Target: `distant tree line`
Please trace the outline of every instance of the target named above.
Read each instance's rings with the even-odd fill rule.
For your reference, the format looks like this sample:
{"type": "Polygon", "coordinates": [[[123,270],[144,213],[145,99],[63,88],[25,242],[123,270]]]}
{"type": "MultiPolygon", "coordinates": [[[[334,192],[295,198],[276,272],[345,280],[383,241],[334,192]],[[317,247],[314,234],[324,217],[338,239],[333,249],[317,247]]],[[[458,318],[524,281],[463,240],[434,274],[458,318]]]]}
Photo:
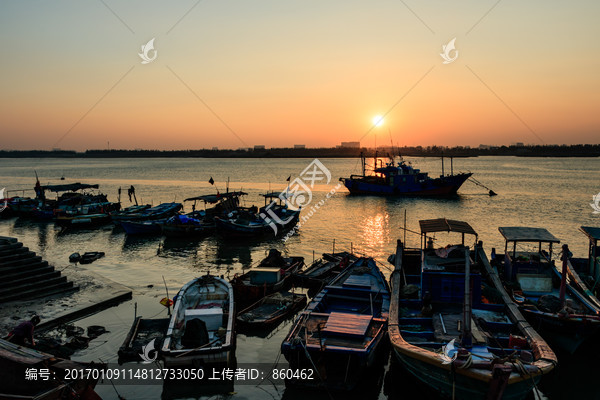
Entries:
{"type": "Polygon", "coordinates": [[[81,152],[66,150],[0,150],[0,158],[150,158],[163,157],[194,158],[347,158],[358,157],[362,153],[372,158],[377,150],[378,156],[396,155],[426,157],[450,156],[455,157],[500,156],[542,157],[600,157],[600,144],[580,144],[578,145],[522,145],[479,147],[474,148],[459,146],[454,147],[434,146],[397,147],[365,148],[347,148],[343,147],[327,148],[285,148],[224,150],[208,149],[184,150],[88,150],[81,152]]]}

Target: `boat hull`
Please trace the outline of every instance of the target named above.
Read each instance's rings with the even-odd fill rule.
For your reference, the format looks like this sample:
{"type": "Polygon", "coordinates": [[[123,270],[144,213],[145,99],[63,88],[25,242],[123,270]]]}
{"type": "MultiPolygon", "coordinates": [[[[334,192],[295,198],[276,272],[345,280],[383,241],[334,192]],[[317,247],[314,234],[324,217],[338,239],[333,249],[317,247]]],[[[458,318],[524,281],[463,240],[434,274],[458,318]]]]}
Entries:
{"type": "Polygon", "coordinates": [[[215,218],[217,231],[224,236],[237,237],[260,237],[275,236],[279,235],[295,226],[298,223],[300,211],[293,211],[293,214],[283,223],[279,223],[267,224],[269,223],[250,225],[237,223],[231,220],[219,218],[215,218]]]}
{"type": "Polygon", "coordinates": [[[146,221],[142,222],[130,221],[119,221],[121,226],[128,235],[156,234],[160,234],[161,230],[160,221],[146,221]]]}
{"type": "MultiPolygon", "coordinates": [[[[398,360],[404,369],[425,385],[429,387],[443,398],[453,398],[460,399],[484,400],[488,399],[489,381],[473,379],[464,375],[453,372],[451,368],[444,368],[437,366],[424,362],[416,358],[408,356],[396,348],[393,348],[394,357],[398,360]]],[[[510,400],[524,399],[531,392],[533,380],[537,385],[542,376],[536,376],[508,385],[504,390],[502,397],[503,400],[510,400]]]]}
{"type": "Polygon", "coordinates": [[[351,194],[365,194],[393,196],[448,196],[455,195],[464,182],[473,174],[471,173],[464,173],[430,180],[423,183],[419,183],[402,185],[389,185],[369,182],[358,177],[359,178],[343,178],[344,184],[351,194]]]}

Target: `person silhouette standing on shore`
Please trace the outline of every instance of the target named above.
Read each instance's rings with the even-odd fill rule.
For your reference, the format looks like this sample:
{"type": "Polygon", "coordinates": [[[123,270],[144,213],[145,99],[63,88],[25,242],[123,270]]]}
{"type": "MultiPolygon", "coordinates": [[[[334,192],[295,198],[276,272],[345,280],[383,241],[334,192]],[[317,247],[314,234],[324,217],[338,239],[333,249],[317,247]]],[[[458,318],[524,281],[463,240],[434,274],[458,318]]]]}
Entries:
{"type": "Polygon", "coordinates": [[[23,322],[16,326],[9,334],[7,339],[8,341],[21,346],[25,345],[25,341],[26,339],[30,342],[32,346],[35,346],[35,342],[33,336],[35,326],[39,324],[40,320],[39,316],[35,315],[28,321],[23,322]]]}

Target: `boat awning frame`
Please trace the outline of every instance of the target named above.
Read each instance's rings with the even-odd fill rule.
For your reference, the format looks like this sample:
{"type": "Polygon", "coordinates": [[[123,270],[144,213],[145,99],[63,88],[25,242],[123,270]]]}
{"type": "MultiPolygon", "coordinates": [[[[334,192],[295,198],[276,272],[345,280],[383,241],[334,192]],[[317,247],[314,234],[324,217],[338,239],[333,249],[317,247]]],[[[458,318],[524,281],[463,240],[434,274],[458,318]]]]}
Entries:
{"type": "MultiPolygon", "coordinates": [[[[462,234],[462,244],[464,245],[465,234],[469,234],[475,236],[475,241],[477,241],[478,234],[467,222],[455,220],[451,220],[444,218],[437,218],[439,219],[421,220],[419,221],[421,232],[421,236],[422,238],[429,233],[442,232],[453,232],[462,234]]],[[[425,244],[425,240],[422,240],[421,246],[424,248],[425,244]]]]}
{"type": "Polygon", "coordinates": [[[581,232],[585,234],[589,239],[591,241],[596,241],[600,240],[600,227],[581,226],[580,228],[581,232]]]}
{"type": "Polygon", "coordinates": [[[422,220],[419,221],[420,226],[422,234],[437,232],[456,232],[460,233],[471,234],[477,236],[476,231],[466,222],[454,220],[449,220],[445,218],[438,218],[440,219],[422,220]]]}
{"type": "Polygon", "coordinates": [[[553,235],[545,228],[527,227],[499,227],[498,230],[507,242],[524,242],[547,243],[560,243],[560,240],[553,235]]]}

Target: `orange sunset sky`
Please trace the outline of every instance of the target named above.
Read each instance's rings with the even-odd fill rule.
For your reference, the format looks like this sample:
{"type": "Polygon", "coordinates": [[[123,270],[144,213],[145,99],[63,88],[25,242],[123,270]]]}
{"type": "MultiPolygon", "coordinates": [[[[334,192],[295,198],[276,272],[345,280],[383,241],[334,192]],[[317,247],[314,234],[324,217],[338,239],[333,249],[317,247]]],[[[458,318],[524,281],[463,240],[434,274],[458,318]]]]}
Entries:
{"type": "Polygon", "coordinates": [[[263,144],[269,147],[289,147],[297,143],[312,147],[332,147],[343,141],[361,141],[362,145],[389,144],[389,131],[398,145],[464,145],[526,143],[536,144],[573,143],[598,143],[600,134],[600,1],[559,2],[498,0],[470,1],[336,1],[289,0],[225,1],[201,0],[175,2],[92,0],[88,1],[0,1],[0,149],[86,149],[111,148],[134,149],[236,148],[263,144]],[[458,56],[454,62],[443,65],[442,46],[455,37],[458,56]],[[141,46],[154,37],[155,61],[141,65],[141,46]],[[375,115],[385,115],[385,124],[372,128],[375,115]]]}

